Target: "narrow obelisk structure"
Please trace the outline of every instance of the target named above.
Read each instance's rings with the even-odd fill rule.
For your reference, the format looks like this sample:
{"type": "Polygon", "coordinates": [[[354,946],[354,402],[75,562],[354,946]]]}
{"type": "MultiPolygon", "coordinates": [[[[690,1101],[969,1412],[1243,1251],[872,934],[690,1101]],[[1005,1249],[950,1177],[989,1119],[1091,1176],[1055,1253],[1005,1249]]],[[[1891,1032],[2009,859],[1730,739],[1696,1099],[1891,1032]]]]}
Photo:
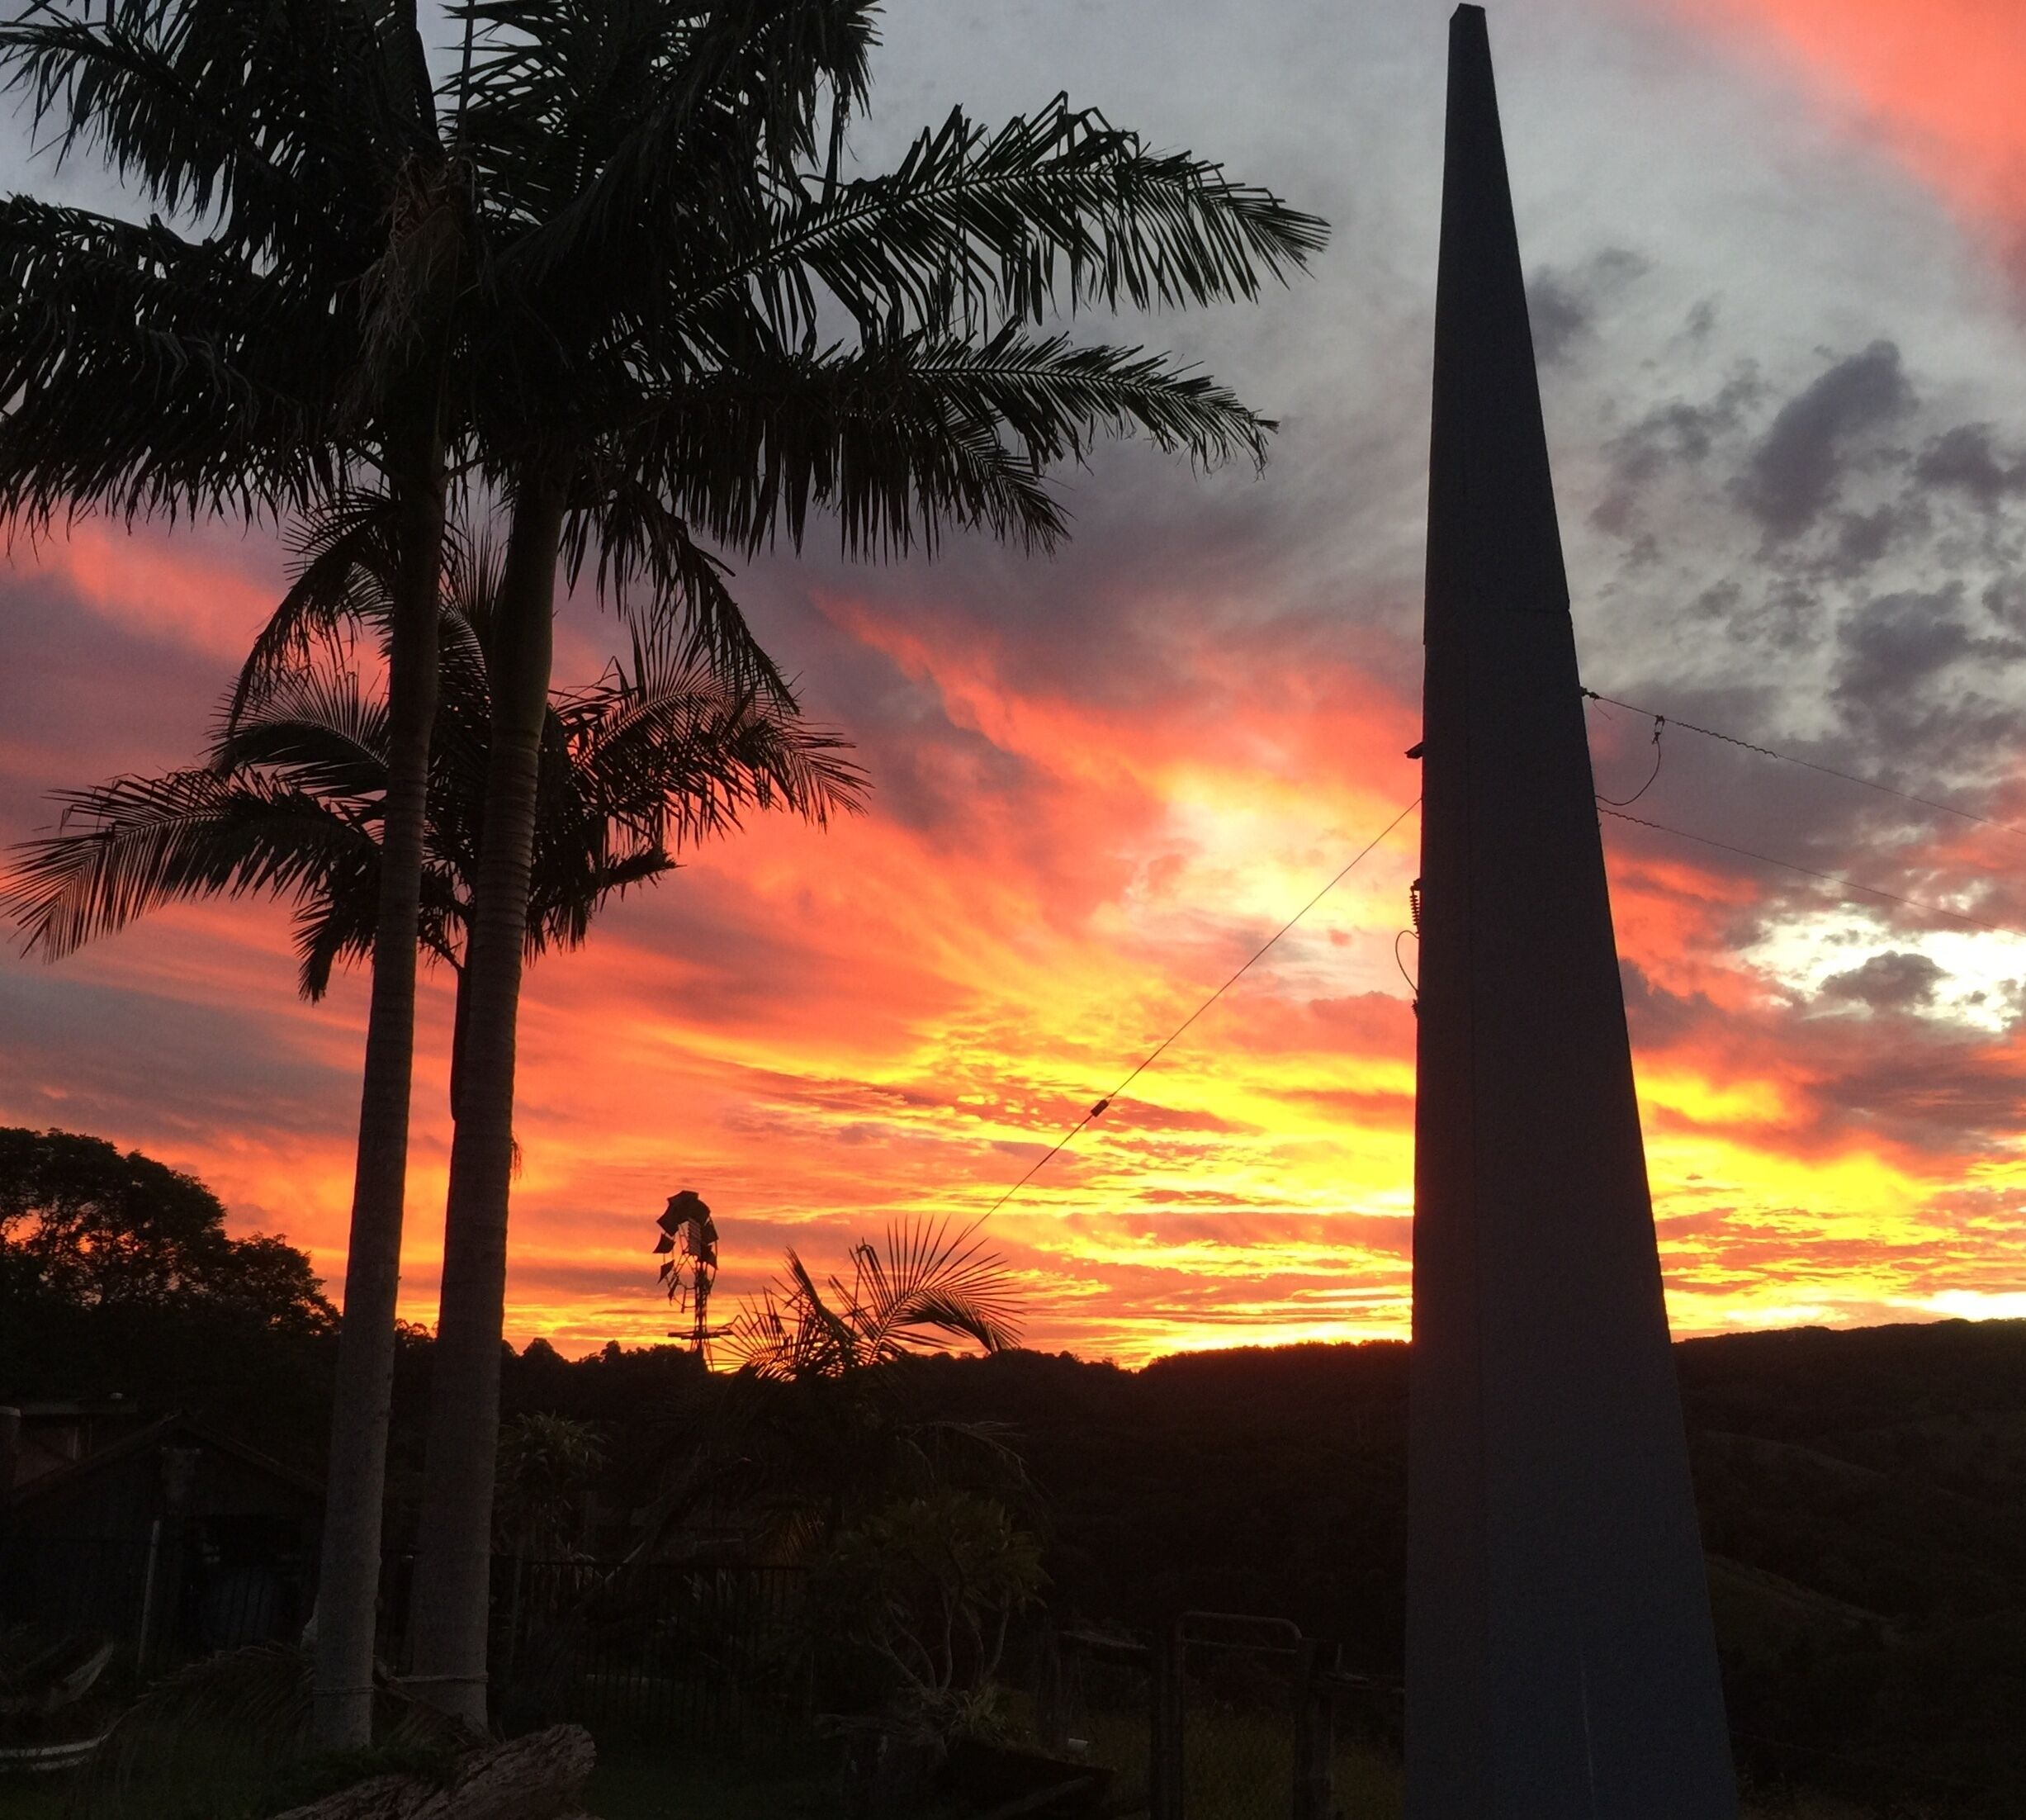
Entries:
{"type": "Polygon", "coordinates": [[[1672,1359],[1536,374],[1483,9],[1465,5],[1452,17],[1437,325],[1427,590],[1406,1723],[1408,1820],[1735,1820],[1737,1805],[1677,1384],[1672,1359]]]}

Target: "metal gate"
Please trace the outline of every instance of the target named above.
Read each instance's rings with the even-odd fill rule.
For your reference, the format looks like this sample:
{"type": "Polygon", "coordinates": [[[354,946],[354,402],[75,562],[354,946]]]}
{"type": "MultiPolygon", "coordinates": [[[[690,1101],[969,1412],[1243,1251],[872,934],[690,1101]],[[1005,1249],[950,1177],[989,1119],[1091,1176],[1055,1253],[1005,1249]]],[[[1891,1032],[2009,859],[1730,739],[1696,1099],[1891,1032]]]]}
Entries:
{"type": "Polygon", "coordinates": [[[1174,1699],[1180,1707],[1181,1784],[1178,1813],[1193,1820],[1331,1820],[1331,1757],[1333,1738],[1329,1688],[1318,1685],[1318,1675],[1335,1671],[1335,1649],[1304,1636],[1289,1621],[1238,1614],[1191,1612],[1176,1620],[1172,1646],[1174,1699]]]}
{"type": "Polygon", "coordinates": [[[1152,1641],[1086,1631],[1062,1632],[1048,1656],[1037,1697],[1037,1719],[1046,1745],[1110,1770],[1109,1815],[1148,1814],[1150,1820],[1383,1820],[1399,1811],[1392,1767],[1340,1740],[1337,1713],[1347,1697],[1383,1692],[1370,1680],[1342,1673],[1337,1645],[1304,1636],[1293,1623],[1250,1615],[1188,1612],[1152,1641]]]}

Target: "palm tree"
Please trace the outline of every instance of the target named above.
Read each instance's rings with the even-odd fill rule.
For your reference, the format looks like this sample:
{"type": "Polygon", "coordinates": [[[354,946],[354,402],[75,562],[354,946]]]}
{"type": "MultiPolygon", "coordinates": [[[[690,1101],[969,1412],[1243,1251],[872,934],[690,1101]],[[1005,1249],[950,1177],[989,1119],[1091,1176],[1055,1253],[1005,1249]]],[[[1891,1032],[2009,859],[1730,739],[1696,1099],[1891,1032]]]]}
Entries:
{"type": "Polygon", "coordinates": [[[705,9],[663,0],[466,0],[478,45],[458,101],[486,262],[471,333],[498,384],[469,402],[482,466],[510,505],[502,660],[469,964],[471,1106],[453,1151],[414,1626],[416,1671],[467,1718],[482,1718],[489,1534],[512,1153],[513,1074],[524,905],[532,854],[537,708],[546,688],[557,559],[571,574],[595,546],[603,573],[646,572],[709,621],[732,618],[720,571],[698,540],[749,552],[783,535],[799,545],[811,505],[834,514],[850,554],[892,555],[962,527],[1047,547],[1066,527],[1045,474],[1110,433],[1138,434],[1203,462],[1263,454],[1270,426],[1213,382],[1134,348],[1082,346],[1028,328],[1052,309],[1249,298],[1322,245],[1323,225],[1196,159],[1148,153],[1134,136],[1061,102],[989,132],[956,113],[883,177],[840,176],[844,128],[866,98],[870,0],[733,0],[705,9]]]}
{"type": "Polygon", "coordinates": [[[1006,1258],[987,1247],[974,1225],[959,1228],[936,1220],[904,1219],[851,1247],[847,1275],[819,1277],[793,1249],[778,1277],[742,1303],[725,1337],[735,1371],[702,1383],[669,1427],[665,1482],[634,1549],[637,1559],[657,1547],[667,1528],[703,1503],[762,1525],[765,1547],[807,1559],[851,1519],[896,1495],[917,1495],[963,1476],[1010,1495],[1029,1490],[1021,1466],[991,1425],[922,1420],[911,1407],[905,1361],[957,1344],[992,1353],[1018,1344],[1023,1296],[1006,1258]]]}
{"type": "MultiPolygon", "coordinates": [[[[359,532],[394,542],[402,577],[389,652],[392,761],[349,1247],[327,1490],[319,1620],[319,1734],[334,1748],[366,1743],[412,1064],[414,990],[429,724],[434,711],[435,602],[452,452],[468,444],[472,398],[509,395],[513,336],[475,336],[472,323],[518,323],[539,352],[554,312],[525,273],[488,261],[472,200],[477,167],[462,137],[466,81],[440,109],[409,0],[42,0],[0,26],[0,81],[24,95],[60,155],[96,150],[150,210],[147,224],[14,197],[0,212],[0,517],[36,528],[78,510],[267,514],[328,501],[364,466],[381,476],[384,521],[359,532]]],[[[677,34],[709,40],[719,83],[690,92],[632,152],[636,178],[709,131],[727,93],[761,93],[797,60],[824,53],[813,13],[777,30],[772,0],[731,0],[666,20],[677,34]]],[[[682,592],[734,652],[741,634],[715,574],[667,514],[634,503],[599,555],[600,584],[651,564],[666,595],[682,592]]],[[[509,195],[515,148],[496,139],[485,178],[496,186],[490,223],[523,230],[574,201],[536,145],[518,148],[530,181],[509,195]]],[[[503,690],[523,737],[541,717],[540,688],[503,690]]],[[[465,18],[464,76],[471,71],[476,7],[465,18]]],[[[530,446],[509,409],[495,426],[530,446]]]]}
{"type": "Polygon", "coordinates": [[[845,1379],[958,1339],[968,1339],[988,1353],[1018,1344],[1020,1298],[1005,1258],[986,1247],[974,1225],[953,1230],[945,1220],[905,1220],[889,1225],[880,1244],[864,1238],[851,1248],[850,1283],[833,1275],[821,1287],[796,1251],[787,1251],[782,1275],[744,1301],[727,1335],[727,1348],[739,1370],[763,1379],[790,1382],[845,1379]]]}
{"type": "MultiPolygon", "coordinates": [[[[234,691],[223,728],[203,766],[63,793],[60,832],[21,847],[17,878],[0,905],[25,931],[27,947],[55,960],[168,903],[209,897],[268,894],[293,902],[300,991],[313,1002],[325,995],[336,967],[368,960],[373,950],[390,766],[389,709],[362,681],[350,642],[334,627],[264,656],[234,691]]],[[[551,698],[546,713],[526,953],[580,947],[604,904],[675,869],[675,851],[736,829],[748,808],[785,808],[818,822],[861,806],[864,780],[835,737],[802,720],[791,696],[727,686],[698,642],[642,637],[591,686],[551,698]]],[[[428,795],[419,936],[423,953],[451,967],[458,979],[451,1088],[453,1117],[462,1110],[468,935],[486,773],[497,568],[480,553],[453,564],[439,616],[441,694],[428,795]]],[[[393,613],[391,576],[357,577],[353,607],[370,625],[382,626],[393,613]]]]}
{"type": "Polygon", "coordinates": [[[390,765],[353,1195],[326,1495],[320,1599],[318,1732],[328,1747],[362,1747],[371,1730],[373,1628],[412,1071],[414,974],[447,471],[444,306],[468,269],[468,166],[443,144],[412,0],[294,0],[284,16],[260,0],[43,0],[0,25],[0,74],[52,130],[58,155],[95,150],[149,210],[145,224],[16,195],[0,211],[0,517],[34,528],[83,510],[258,518],[325,500],[361,463],[381,475],[400,576],[389,656],[390,765]]]}

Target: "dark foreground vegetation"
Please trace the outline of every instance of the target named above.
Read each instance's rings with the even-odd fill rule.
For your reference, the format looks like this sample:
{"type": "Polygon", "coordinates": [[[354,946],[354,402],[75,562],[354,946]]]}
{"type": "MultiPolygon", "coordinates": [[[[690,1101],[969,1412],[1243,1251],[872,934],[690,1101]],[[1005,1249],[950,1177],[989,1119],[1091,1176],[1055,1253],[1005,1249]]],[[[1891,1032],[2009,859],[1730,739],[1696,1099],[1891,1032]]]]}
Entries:
{"type": "MultiPolygon", "coordinates": [[[[559,1717],[528,1674],[545,1611],[582,1603],[580,1563],[637,1562],[626,1598],[693,1599],[698,1585],[772,1588],[796,1577],[793,1609],[855,1650],[817,1649],[798,1686],[814,1710],[848,1711],[870,1665],[907,1659],[932,1557],[959,1556],[984,1590],[957,1612],[968,1641],[885,1678],[954,1725],[1036,1728],[1037,1636],[1158,1637],[1187,1611],[1267,1616],[1339,1644],[1355,1683],[1339,1720],[1345,1742],[1380,1764],[1397,1744],[1404,1539],[1406,1348],[1393,1344],[1237,1350],[1169,1358],[1138,1370],[1011,1348],[982,1358],[932,1355],[841,1368],[834,1349],[805,1376],[708,1375],[686,1350],[607,1348],[572,1362],[539,1339],[501,1360],[507,1414],[496,1545],[512,1562],[516,1670],[502,1672],[499,1718],[511,1729],[559,1717]]],[[[1740,1763],[1763,1801],[1811,1790],[1850,1804],[1820,1813],[1995,1816],[2026,1813],[2026,1322],[1950,1322],[1848,1331],[1805,1330],[1688,1341],[1678,1347],[1740,1763]]],[[[273,1462],[312,1509],[334,1361],[334,1320],[300,1255],[277,1240],[231,1240],[202,1186],[93,1140],[0,1131],[12,1199],[0,1200],[0,1405],[132,1405],[132,1422],[173,1414],[273,1462]]],[[[412,1329],[400,1342],[388,1528],[397,1552],[413,1532],[433,1343],[412,1329]]],[[[666,1783],[645,1807],[615,1789],[610,1813],[688,1812],[666,1783]]],[[[716,1744],[750,1743],[744,1718],[715,1708],[716,1744]]],[[[743,1770],[686,1766],[704,1787],[746,1788],[743,1770]]],[[[641,1747],[613,1744],[610,1780],[641,1747]]]]}
{"type": "MultiPolygon", "coordinates": [[[[2026,1813],[2026,1322],[1945,1323],[1839,1332],[1814,1329],[1692,1340],[1678,1346],[1733,1725],[1741,1761],[1761,1785],[1790,1781],[1865,1794],[1887,1788],[1940,1813],[1971,1812],[1981,1791],[2008,1791],[1992,1813],[2026,1813]]],[[[1182,1609],[1276,1614],[1342,1642],[1353,1663],[1384,1675],[1400,1668],[1404,1541],[1406,1348],[1375,1344],[1228,1351],[1163,1359],[1138,1372],[1033,1354],[925,1363],[915,1370],[924,1405],[950,1415],[1014,1427],[1053,1519],[1048,1563],[1058,1599],[1084,1611],[1148,1627],[1182,1609]]]]}

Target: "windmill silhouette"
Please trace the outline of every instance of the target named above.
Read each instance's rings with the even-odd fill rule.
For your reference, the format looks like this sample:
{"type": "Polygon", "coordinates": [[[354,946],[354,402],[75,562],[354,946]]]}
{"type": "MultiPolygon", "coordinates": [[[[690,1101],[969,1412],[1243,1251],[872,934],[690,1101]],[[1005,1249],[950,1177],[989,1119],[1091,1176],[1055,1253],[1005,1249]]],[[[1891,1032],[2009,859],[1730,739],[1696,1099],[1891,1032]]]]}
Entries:
{"type": "Polygon", "coordinates": [[[708,1303],[718,1264],[718,1234],[708,1206],[693,1191],[686,1188],[670,1197],[657,1222],[661,1235],[653,1249],[664,1258],[659,1276],[670,1301],[693,1315],[689,1329],[671,1331],[670,1337],[687,1339],[692,1349],[708,1367],[710,1341],[728,1329],[708,1325],[708,1303]]]}

